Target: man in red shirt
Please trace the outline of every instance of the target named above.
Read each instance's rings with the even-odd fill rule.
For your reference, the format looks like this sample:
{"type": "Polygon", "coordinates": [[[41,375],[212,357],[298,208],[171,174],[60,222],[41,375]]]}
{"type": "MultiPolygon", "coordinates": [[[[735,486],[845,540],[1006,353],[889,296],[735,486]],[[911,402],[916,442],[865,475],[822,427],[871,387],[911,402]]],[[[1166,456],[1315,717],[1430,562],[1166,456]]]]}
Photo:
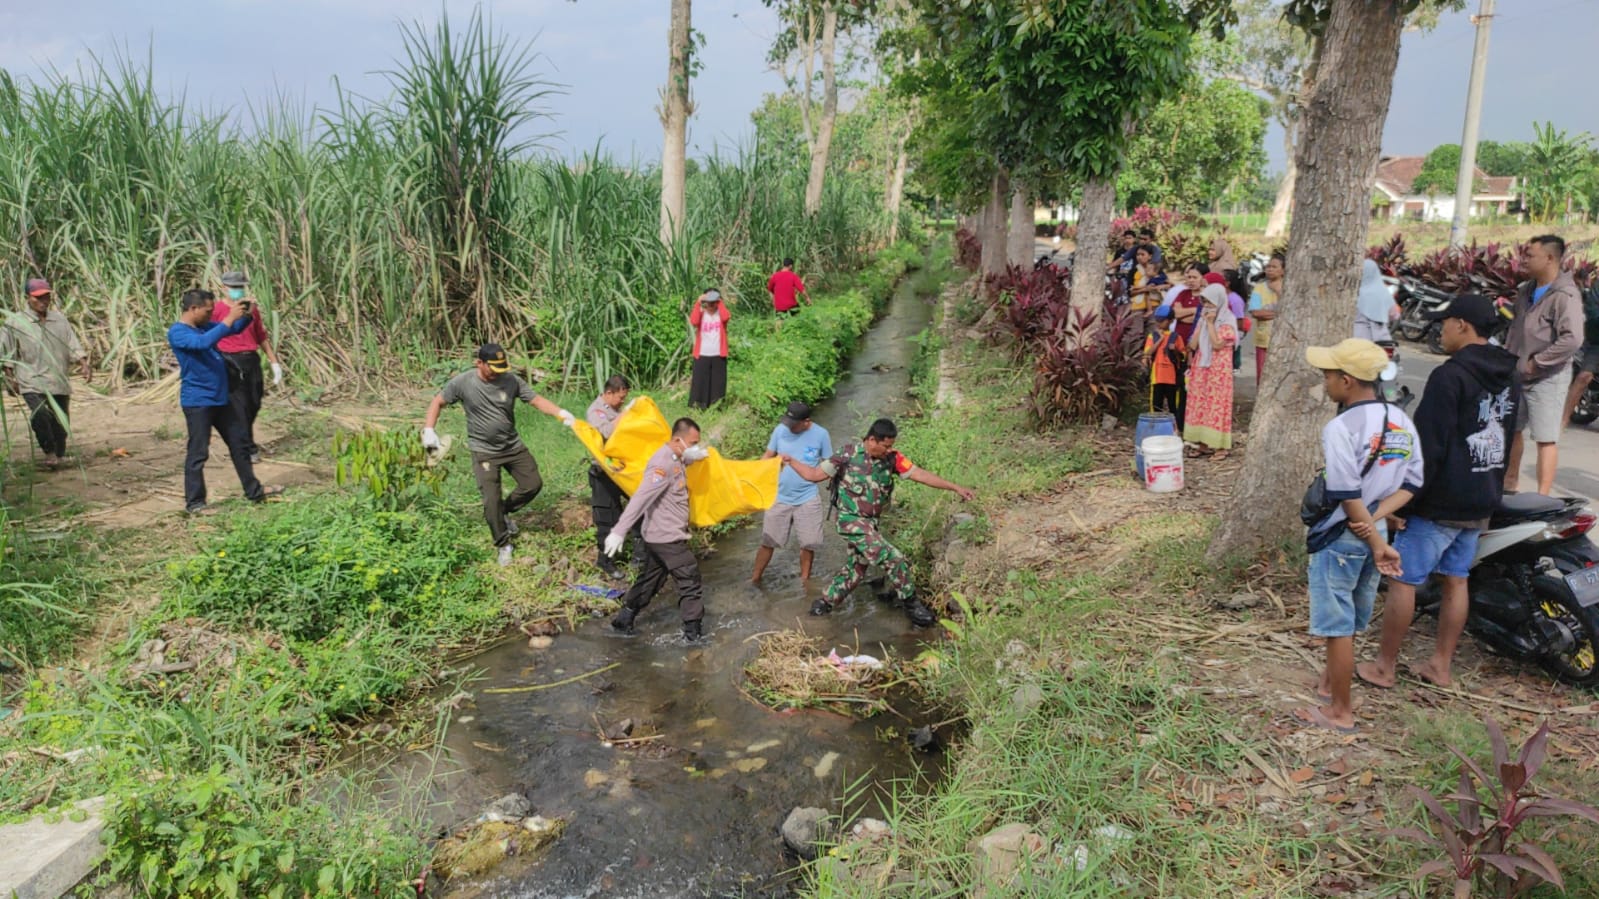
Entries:
{"type": "Polygon", "coordinates": [[[793,270],[795,260],[790,257],[784,259],[781,268],[770,276],[767,287],[772,296],[775,311],[780,314],[798,314],[799,304],[795,294],[803,295],[806,305],[811,303],[803,281],[793,270]]]}
{"type": "Polygon", "coordinates": [[[261,407],[265,386],[260,357],[263,352],[269,361],[275,388],[281,386],[283,369],[271,345],[254,298],[247,296],[247,279],[243,272],[233,271],[223,275],[220,280],[227,289],[227,300],[217,299],[213,311],[213,321],[221,321],[229,314],[232,304],[243,305],[250,316],[250,325],[242,331],[224,338],[216,345],[227,365],[229,402],[237,419],[245,427],[251,464],[260,463],[260,447],[255,443],[253,427],[261,407]]]}

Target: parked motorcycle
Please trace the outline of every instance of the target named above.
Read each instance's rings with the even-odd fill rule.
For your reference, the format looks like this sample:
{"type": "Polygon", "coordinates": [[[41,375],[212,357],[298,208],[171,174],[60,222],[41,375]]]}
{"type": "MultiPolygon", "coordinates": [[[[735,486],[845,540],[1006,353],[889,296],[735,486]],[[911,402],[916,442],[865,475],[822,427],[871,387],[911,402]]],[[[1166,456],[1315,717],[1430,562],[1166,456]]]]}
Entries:
{"type": "Polygon", "coordinates": [[[1388,403],[1396,405],[1405,410],[1415,399],[1413,392],[1407,387],[1398,384],[1398,379],[1402,371],[1401,356],[1395,341],[1384,340],[1375,342],[1385,350],[1390,360],[1390,366],[1382,372],[1379,382],[1379,388],[1388,403]]]}
{"type": "MultiPolygon", "coordinates": [[[[1586,500],[1553,498],[1535,494],[1506,495],[1487,529],[1481,535],[1468,582],[1470,598],[1467,630],[1497,654],[1539,664],[1560,680],[1590,687],[1599,686],[1599,550],[1587,535],[1599,518],[1587,509],[1586,500]]],[[[1441,586],[1435,581],[1417,590],[1418,609],[1436,616],[1442,601],[1441,586]]]]}
{"type": "Polygon", "coordinates": [[[1441,323],[1426,320],[1425,314],[1448,302],[1452,296],[1447,292],[1431,286],[1408,274],[1401,273],[1396,275],[1384,275],[1383,279],[1401,310],[1401,315],[1393,326],[1400,336],[1409,341],[1426,343],[1430,352],[1441,355],[1445,353],[1441,343],[1441,323]]]}

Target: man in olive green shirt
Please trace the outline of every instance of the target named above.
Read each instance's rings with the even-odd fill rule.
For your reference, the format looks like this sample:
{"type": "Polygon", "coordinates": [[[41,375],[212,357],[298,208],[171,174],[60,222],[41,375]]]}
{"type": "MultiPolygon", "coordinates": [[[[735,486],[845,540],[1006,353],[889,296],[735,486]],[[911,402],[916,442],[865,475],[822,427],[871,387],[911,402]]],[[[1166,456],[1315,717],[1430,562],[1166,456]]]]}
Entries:
{"type": "Polygon", "coordinates": [[[71,389],[68,377],[70,364],[79,362],[85,382],[90,380],[92,372],[90,361],[67,318],[57,309],[52,308],[53,296],[50,284],[45,279],[30,279],[25,284],[26,310],[9,316],[0,325],[0,366],[4,367],[9,387],[21,394],[29,410],[30,422],[43,454],[40,467],[53,471],[61,464],[66,452],[68,412],[71,389]]]}

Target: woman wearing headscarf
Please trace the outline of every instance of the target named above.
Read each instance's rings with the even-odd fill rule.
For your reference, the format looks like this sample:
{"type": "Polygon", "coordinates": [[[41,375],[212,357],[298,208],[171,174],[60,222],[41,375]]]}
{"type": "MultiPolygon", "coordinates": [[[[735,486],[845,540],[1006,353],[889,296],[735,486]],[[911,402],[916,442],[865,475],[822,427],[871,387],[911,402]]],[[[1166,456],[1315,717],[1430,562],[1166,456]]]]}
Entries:
{"type": "Polygon", "coordinates": [[[1382,280],[1381,272],[1376,262],[1370,259],[1364,259],[1362,267],[1362,277],[1357,300],[1357,311],[1353,337],[1375,341],[1391,341],[1389,322],[1396,303],[1382,280]]]}
{"type": "Polygon", "coordinates": [[[1224,458],[1232,446],[1233,388],[1231,349],[1237,340],[1237,320],[1230,308],[1223,277],[1215,272],[1205,276],[1205,283],[1200,295],[1202,305],[1196,325],[1188,375],[1188,394],[1183,438],[1190,446],[1190,456],[1215,454],[1216,458],[1224,458]]]}

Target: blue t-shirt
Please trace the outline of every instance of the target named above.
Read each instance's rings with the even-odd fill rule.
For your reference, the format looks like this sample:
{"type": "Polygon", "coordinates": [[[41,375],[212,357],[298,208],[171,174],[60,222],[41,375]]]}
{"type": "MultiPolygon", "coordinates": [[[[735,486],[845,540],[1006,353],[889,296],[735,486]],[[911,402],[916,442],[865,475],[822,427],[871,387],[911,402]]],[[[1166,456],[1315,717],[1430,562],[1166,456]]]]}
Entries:
{"type": "MultiPolygon", "coordinates": [[[[813,467],[834,454],[828,431],[820,425],[813,423],[810,427],[796,436],[786,425],[780,424],[774,428],[767,449],[780,454],[785,454],[813,467]]],[[[787,505],[803,505],[818,496],[818,485],[803,478],[793,470],[785,466],[780,475],[777,502],[787,505]]]]}
{"type": "Polygon", "coordinates": [[[168,332],[169,344],[180,366],[180,405],[185,408],[225,406],[229,404],[228,380],[225,360],[216,347],[218,342],[231,334],[240,333],[250,325],[251,316],[245,315],[237,320],[231,327],[219,321],[210,323],[203,330],[181,321],[173,323],[168,332]]]}
{"type": "Polygon", "coordinates": [[[1553,284],[1540,286],[1535,286],[1531,293],[1529,304],[1529,308],[1534,307],[1543,297],[1548,291],[1552,285],[1553,284]]]}

